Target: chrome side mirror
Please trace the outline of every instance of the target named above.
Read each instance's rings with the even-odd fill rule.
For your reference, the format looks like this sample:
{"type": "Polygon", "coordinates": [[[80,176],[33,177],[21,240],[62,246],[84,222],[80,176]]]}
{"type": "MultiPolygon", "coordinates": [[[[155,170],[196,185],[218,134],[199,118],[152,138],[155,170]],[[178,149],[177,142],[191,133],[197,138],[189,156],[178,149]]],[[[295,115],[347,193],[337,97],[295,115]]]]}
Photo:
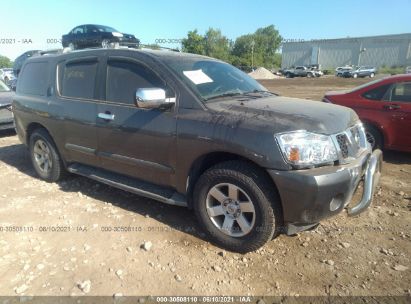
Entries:
{"type": "Polygon", "coordinates": [[[158,88],[140,88],[136,90],[135,102],[137,107],[142,108],[157,108],[163,105],[171,105],[175,103],[175,98],[166,98],[166,93],[164,89],[158,88]]]}

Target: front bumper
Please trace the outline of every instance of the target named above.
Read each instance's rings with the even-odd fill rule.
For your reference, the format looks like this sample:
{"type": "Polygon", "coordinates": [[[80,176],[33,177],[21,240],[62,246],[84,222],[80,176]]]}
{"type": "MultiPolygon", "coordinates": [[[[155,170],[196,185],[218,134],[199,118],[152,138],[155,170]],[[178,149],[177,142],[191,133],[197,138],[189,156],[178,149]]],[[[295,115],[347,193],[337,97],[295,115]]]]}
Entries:
{"type": "Polygon", "coordinates": [[[348,208],[348,215],[353,216],[358,214],[365,210],[371,203],[374,192],[380,177],[382,161],[382,152],[376,149],[373,153],[366,151],[359,157],[349,164],[337,166],[328,166],[305,170],[285,171],[267,170],[277,186],[282,203],[284,219],[287,234],[293,234],[299,231],[304,230],[313,226],[323,219],[337,214],[343,210],[350,202],[357,188],[360,181],[364,179],[364,188],[361,201],[355,206],[348,208]]]}
{"type": "Polygon", "coordinates": [[[3,130],[10,129],[14,128],[14,123],[13,114],[9,109],[10,105],[0,105],[0,130],[3,130]]]}

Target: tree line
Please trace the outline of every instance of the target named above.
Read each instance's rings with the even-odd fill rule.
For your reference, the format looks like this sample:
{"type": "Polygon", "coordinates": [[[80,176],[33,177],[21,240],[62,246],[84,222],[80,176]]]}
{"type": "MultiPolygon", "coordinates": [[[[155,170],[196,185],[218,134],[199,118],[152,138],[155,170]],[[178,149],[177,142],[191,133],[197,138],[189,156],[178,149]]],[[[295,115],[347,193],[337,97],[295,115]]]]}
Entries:
{"type": "Polygon", "coordinates": [[[282,38],[278,31],[273,24],[267,27],[259,28],[253,33],[240,36],[234,41],[229,39],[221,33],[221,29],[209,28],[204,35],[200,34],[197,29],[188,32],[187,37],[182,40],[182,51],[192,53],[213,57],[230,63],[236,66],[244,69],[262,66],[268,68],[281,67],[281,55],[278,51],[281,44],[282,38]]]}

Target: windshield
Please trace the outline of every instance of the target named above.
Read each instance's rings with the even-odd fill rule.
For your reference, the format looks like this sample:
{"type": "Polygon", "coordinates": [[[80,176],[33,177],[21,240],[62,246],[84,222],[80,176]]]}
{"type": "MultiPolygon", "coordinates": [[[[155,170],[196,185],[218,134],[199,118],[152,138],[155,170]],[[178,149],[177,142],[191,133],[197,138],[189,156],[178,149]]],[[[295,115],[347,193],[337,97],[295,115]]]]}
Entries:
{"type": "Polygon", "coordinates": [[[240,70],[228,64],[223,62],[199,58],[184,58],[177,60],[174,58],[164,60],[167,65],[170,66],[173,71],[177,73],[184,82],[205,102],[221,97],[240,95],[248,93],[269,92],[266,88],[240,70]]]}
{"type": "Polygon", "coordinates": [[[96,27],[98,31],[103,32],[118,32],[117,30],[111,27],[105,26],[98,25],[94,26],[96,27]]]}
{"type": "Polygon", "coordinates": [[[9,92],[10,90],[8,86],[3,82],[0,80],[0,92],[9,92]]]}

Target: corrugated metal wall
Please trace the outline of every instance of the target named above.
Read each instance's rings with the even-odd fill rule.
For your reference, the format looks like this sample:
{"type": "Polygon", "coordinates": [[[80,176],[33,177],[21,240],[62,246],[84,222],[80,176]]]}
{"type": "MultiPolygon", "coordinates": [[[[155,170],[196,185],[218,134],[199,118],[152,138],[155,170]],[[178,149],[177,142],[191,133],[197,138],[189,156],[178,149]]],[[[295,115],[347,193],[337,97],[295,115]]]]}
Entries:
{"type": "Polygon", "coordinates": [[[323,68],[333,68],[346,65],[367,65],[379,67],[384,66],[406,66],[411,65],[411,34],[401,34],[395,35],[368,37],[324,40],[297,42],[284,43],[282,49],[282,68],[287,67],[301,65],[306,65],[319,63],[323,68]]]}

